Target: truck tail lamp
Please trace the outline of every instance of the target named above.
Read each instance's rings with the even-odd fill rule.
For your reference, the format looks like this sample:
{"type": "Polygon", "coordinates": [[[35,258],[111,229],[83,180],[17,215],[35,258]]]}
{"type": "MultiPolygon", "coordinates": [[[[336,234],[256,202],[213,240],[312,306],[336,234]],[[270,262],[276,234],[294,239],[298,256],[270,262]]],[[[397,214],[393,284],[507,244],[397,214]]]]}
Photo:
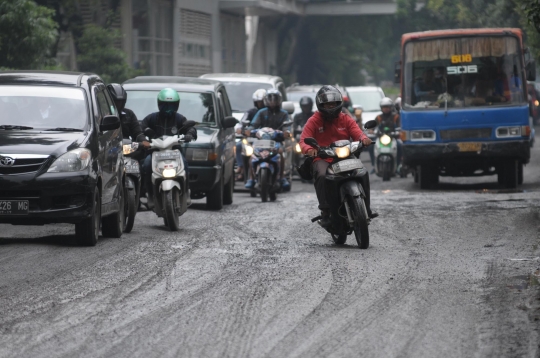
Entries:
{"type": "Polygon", "coordinates": [[[521,129],[522,136],[526,137],[530,137],[531,133],[531,129],[530,126],[522,126],[521,129]]]}

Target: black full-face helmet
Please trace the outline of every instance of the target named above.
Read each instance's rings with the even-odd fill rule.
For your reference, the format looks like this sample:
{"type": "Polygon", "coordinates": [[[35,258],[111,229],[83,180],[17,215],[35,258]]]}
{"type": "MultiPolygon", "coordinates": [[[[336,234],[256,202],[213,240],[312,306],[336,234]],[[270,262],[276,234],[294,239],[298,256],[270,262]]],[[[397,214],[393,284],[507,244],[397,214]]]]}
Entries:
{"type": "Polygon", "coordinates": [[[108,90],[119,112],[120,112],[124,109],[127,99],[127,93],[122,86],[122,85],[116,83],[112,83],[112,84],[107,85],[108,90]]]}
{"type": "Polygon", "coordinates": [[[306,113],[310,113],[312,111],[313,105],[313,101],[310,97],[306,96],[305,96],[300,99],[299,104],[302,111],[302,112],[306,113]]]}
{"type": "Polygon", "coordinates": [[[336,87],[329,85],[325,85],[317,92],[316,97],[316,105],[319,111],[323,116],[324,120],[332,120],[338,117],[341,112],[344,103],[342,94],[336,87]],[[324,104],[329,103],[335,104],[330,108],[325,108],[324,104]]]}
{"type": "Polygon", "coordinates": [[[282,96],[278,89],[271,89],[269,90],[268,90],[264,98],[264,103],[267,108],[273,109],[277,109],[281,108],[282,102],[282,96]]]}

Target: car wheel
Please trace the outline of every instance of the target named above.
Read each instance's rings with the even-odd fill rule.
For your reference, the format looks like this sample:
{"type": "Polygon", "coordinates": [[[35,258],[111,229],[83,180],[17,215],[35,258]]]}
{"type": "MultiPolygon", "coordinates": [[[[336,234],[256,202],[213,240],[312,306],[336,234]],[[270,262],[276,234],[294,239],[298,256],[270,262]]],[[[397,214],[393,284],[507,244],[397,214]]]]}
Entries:
{"type": "Polygon", "coordinates": [[[123,186],[121,182],[119,182],[118,187],[118,194],[119,192],[118,200],[119,206],[118,211],[114,214],[106,216],[102,220],[102,234],[104,237],[119,238],[122,236],[124,224],[124,217],[125,213],[124,208],[124,193],[123,186]]]}
{"type": "Polygon", "coordinates": [[[79,223],[75,224],[75,233],[77,238],[77,242],[81,245],[86,246],[96,246],[98,239],[101,220],[101,198],[100,193],[98,188],[95,188],[94,195],[93,193],[92,213],[90,217],[86,218],[79,223]]]}
{"type": "Polygon", "coordinates": [[[223,206],[223,194],[224,186],[222,178],[220,174],[220,178],[218,182],[215,186],[211,191],[207,193],[207,208],[210,210],[221,210],[223,206]]]}
{"type": "Polygon", "coordinates": [[[235,178],[234,173],[229,180],[229,181],[224,187],[223,200],[223,204],[228,205],[232,204],[233,202],[233,194],[235,183],[235,178]]]}

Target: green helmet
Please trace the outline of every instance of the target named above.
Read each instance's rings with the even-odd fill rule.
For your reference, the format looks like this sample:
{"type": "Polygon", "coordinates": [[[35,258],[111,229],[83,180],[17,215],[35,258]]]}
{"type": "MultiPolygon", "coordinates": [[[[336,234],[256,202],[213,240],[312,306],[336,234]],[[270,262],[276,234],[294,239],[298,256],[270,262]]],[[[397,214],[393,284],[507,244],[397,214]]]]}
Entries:
{"type": "Polygon", "coordinates": [[[171,88],[165,88],[159,92],[158,97],[158,105],[159,111],[167,115],[171,115],[177,112],[179,107],[180,102],[180,98],[178,92],[171,88]]]}

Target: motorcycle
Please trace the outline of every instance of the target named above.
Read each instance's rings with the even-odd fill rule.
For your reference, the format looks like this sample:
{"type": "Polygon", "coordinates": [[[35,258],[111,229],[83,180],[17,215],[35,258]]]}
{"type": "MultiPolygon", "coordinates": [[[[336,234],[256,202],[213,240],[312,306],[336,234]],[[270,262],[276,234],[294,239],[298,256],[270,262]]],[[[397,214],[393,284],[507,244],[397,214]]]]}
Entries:
{"type": "MultiPolygon", "coordinates": [[[[301,134],[303,130],[303,126],[299,125],[294,129],[294,142],[295,142],[293,154],[293,166],[294,168],[298,168],[304,160],[305,158],[304,154],[303,154],[299,143],[300,141],[301,134]]],[[[302,183],[303,182],[309,182],[305,180],[301,178],[302,183]]]]}
{"type": "Polygon", "coordinates": [[[377,176],[382,177],[383,181],[390,181],[391,177],[395,175],[397,168],[397,141],[399,137],[399,127],[393,130],[388,127],[382,127],[380,125],[376,132],[377,138],[375,142],[374,154],[375,160],[375,171],[377,176]]]}
{"type": "Polygon", "coordinates": [[[242,152],[243,166],[243,172],[244,184],[249,177],[249,166],[250,160],[253,154],[253,149],[252,145],[256,138],[250,137],[246,137],[243,133],[245,127],[249,126],[250,122],[248,121],[242,121],[242,129],[236,133],[236,143],[241,142],[242,144],[242,149],[241,154],[242,152]]]}
{"type": "MultiPolygon", "coordinates": [[[[187,207],[191,204],[189,196],[191,194],[186,190],[188,182],[188,178],[184,165],[182,154],[180,150],[184,135],[180,134],[173,136],[164,136],[160,138],[154,138],[154,131],[148,127],[144,133],[151,140],[150,147],[150,151],[152,154],[152,175],[151,180],[153,188],[153,199],[154,205],[153,210],[159,217],[164,217],[164,224],[172,231],[179,231],[179,217],[187,211],[187,207]]],[[[179,133],[185,132],[188,128],[192,127],[197,123],[194,121],[187,121],[179,131],[179,133]]]]}
{"type": "Polygon", "coordinates": [[[251,132],[258,138],[252,144],[253,152],[251,163],[251,167],[255,178],[257,178],[257,183],[251,191],[253,197],[260,193],[262,202],[273,201],[277,200],[277,193],[281,188],[280,180],[281,157],[279,151],[282,146],[279,142],[283,142],[283,132],[266,127],[251,132]]]}
{"type": "Polygon", "coordinates": [[[129,139],[124,139],[123,143],[124,165],[126,176],[124,188],[125,192],[124,199],[125,197],[124,211],[125,209],[124,233],[130,233],[133,227],[136,214],[138,210],[140,194],[141,194],[141,176],[139,160],[143,153],[142,148],[137,142],[133,142],[129,139]]]}
{"type": "MultiPolygon", "coordinates": [[[[317,156],[323,159],[332,159],[331,165],[328,167],[325,180],[330,208],[330,217],[331,225],[325,228],[331,235],[334,242],[339,245],[345,244],[348,235],[354,233],[359,249],[367,249],[369,245],[369,232],[368,227],[370,221],[365,203],[366,195],[362,183],[362,178],[368,174],[361,160],[358,158],[363,148],[362,143],[345,140],[336,141],[328,147],[321,147],[314,138],[305,138],[304,143],[318,150],[317,156]]],[[[368,129],[376,127],[377,121],[367,121],[364,128],[368,129]]],[[[312,222],[318,222],[322,216],[312,218],[312,222]]]]}

